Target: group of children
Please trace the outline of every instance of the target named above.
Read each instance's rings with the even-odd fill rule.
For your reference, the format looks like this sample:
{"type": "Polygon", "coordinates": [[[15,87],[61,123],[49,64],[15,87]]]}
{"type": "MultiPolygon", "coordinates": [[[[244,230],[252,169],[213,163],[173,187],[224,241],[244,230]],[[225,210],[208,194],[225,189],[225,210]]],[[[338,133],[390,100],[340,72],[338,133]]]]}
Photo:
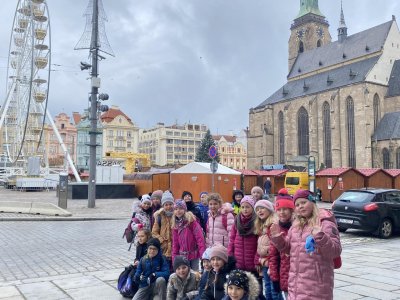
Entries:
{"type": "Polygon", "coordinates": [[[198,299],[202,300],[215,299],[333,299],[333,260],[341,254],[341,247],[339,235],[333,215],[329,212],[318,208],[313,194],[306,190],[300,190],[292,197],[282,188],[274,200],[263,199],[263,190],[259,187],[253,187],[250,196],[244,195],[242,191],[233,191],[232,203],[225,203],[218,193],[200,193],[200,204],[194,204],[191,192],[184,192],[181,199],[175,199],[170,191],[156,191],[151,194],[142,196],[141,202],[134,215],[131,227],[136,233],[136,256],[134,264],[137,268],[133,279],[139,288],[133,299],[198,299]]]}

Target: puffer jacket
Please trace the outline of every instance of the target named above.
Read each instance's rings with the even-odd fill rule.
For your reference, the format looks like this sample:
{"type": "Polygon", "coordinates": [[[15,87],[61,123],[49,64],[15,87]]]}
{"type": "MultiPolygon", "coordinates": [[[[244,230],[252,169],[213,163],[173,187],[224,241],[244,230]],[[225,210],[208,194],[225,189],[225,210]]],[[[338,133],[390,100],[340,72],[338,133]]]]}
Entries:
{"type": "MultiPolygon", "coordinates": [[[[260,285],[258,281],[255,276],[251,273],[249,272],[245,272],[249,281],[249,293],[245,294],[242,300],[253,300],[264,299],[260,297],[260,285]]],[[[225,300],[231,300],[231,298],[228,294],[228,287],[226,283],[225,285],[225,290],[226,296],[222,299],[225,300]]]]}
{"type": "Polygon", "coordinates": [[[169,270],[169,266],[167,262],[165,257],[159,252],[155,257],[151,258],[147,255],[141,258],[134,276],[134,281],[138,283],[140,288],[145,287],[149,285],[147,280],[152,273],[155,273],[156,278],[163,277],[167,282],[170,274],[169,270]],[[141,279],[141,274],[143,276],[141,279]]]}
{"type": "Polygon", "coordinates": [[[172,241],[172,261],[174,261],[175,256],[180,255],[186,256],[188,260],[196,259],[201,257],[206,248],[202,229],[199,223],[196,218],[192,213],[188,213],[189,219],[184,221],[187,223],[184,225],[183,229],[173,228],[172,233],[173,238],[172,241]]]}
{"type": "Polygon", "coordinates": [[[255,261],[254,261],[256,265],[264,266],[268,267],[268,258],[270,243],[270,229],[269,227],[267,228],[263,228],[262,234],[258,236],[257,243],[257,252],[255,257],[255,261]]]}
{"type": "Polygon", "coordinates": [[[167,300],[179,300],[186,299],[191,300],[196,298],[198,294],[199,283],[201,275],[198,272],[190,271],[187,278],[183,280],[175,273],[170,276],[167,288],[167,300]]]}
{"type": "Polygon", "coordinates": [[[169,259],[171,258],[172,250],[172,231],[171,224],[172,216],[170,217],[167,216],[163,208],[162,208],[156,212],[155,211],[154,218],[155,222],[154,222],[152,230],[152,237],[156,238],[160,241],[163,254],[169,259]]]}
{"type": "MultiPolygon", "coordinates": [[[[288,282],[290,263],[290,257],[287,253],[279,252],[277,248],[271,242],[270,244],[268,259],[269,273],[271,281],[280,282],[280,286],[281,290],[287,292],[288,290],[288,282]]],[[[280,227],[280,231],[284,234],[281,236],[285,237],[287,236],[289,229],[291,225],[291,221],[290,223],[284,224],[279,223],[280,227]]]]}
{"type": "Polygon", "coordinates": [[[253,234],[254,233],[244,236],[240,235],[236,226],[236,218],[240,218],[240,214],[235,217],[235,221],[230,232],[229,242],[228,249],[228,255],[236,257],[236,264],[237,268],[245,271],[256,272],[256,264],[255,264],[257,248],[257,235],[253,234]]]}
{"type": "Polygon", "coordinates": [[[133,231],[137,232],[139,229],[139,224],[143,225],[143,229],[147,229],[147,230],[151,231],[151,209],[147,212],[143,210],[139,205],[136,210],[132,219],[133,223],[132,221],[131,227],[133,231]]]}
{"type": "Polygon", "coordinates": [[[311,233],[312,228],[306,225],[303,229],[294,224],[290,229],[286,238],[281,236],[271,237],[271,240],[278,250],[286,253],[290,253],[290,259],[289,282],[288,286],[289,300],[333,300],[334,272],[334,268],[333,259],[340,256],[342,250],[340,240],[339,231],[338,231],[335,218],[331,212],[320,209],[321,231],[314,235],[316,249],[313,255],[307,254],[305,250],[305,243],[306,239],[311,233]]]}
{"type": "Polygon", "coordinates": [[[206,285],[204,290],[200,289],[199,294],[199,299],[204,300],[219,300],[223,298],[225,294],[225,284],[227,279],[227,275],[236,268],[235,265],[236,261],[234,257],[229,256],[228,261],[224,266],[218,274],[213,270],[204,272],[201,278],[206,277],[206,285]]]}
{"type": "Polygon", "coordinates": [[[216,244],[220,244],[227,248],[229,241],[229,233],[233,225],[234,221],[234,217],[232,213],[233,209],[229,203],[225,203],[218,211],[215,217],[210,210],[208,220],[206,234],[206,246],[211,247],[216,244]],[[226,222],[224,222],[224,217],[225,219],[226,222]]]}

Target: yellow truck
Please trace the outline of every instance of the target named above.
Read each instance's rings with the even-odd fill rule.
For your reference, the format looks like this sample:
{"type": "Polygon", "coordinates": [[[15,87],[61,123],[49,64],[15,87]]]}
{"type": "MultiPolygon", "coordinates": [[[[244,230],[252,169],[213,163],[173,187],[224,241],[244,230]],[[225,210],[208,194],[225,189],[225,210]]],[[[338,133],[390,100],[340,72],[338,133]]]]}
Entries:
{"type": "Polygon", "coordinates": [[[290,195],[294,195],[297,190],[300,189],[309,189],[309,177],[307,172],[288,172],[286,173],[285,182],[285,187],[290,195]]]}

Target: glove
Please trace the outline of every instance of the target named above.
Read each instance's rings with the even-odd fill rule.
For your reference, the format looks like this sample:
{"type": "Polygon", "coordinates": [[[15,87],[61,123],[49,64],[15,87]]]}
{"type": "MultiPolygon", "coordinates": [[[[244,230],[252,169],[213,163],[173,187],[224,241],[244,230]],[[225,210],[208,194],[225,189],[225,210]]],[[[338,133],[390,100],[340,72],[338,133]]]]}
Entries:
{"type": "Polygon", "coordinates": [[[312,235],[308,235],[310,236],[307,236],[305,246],[306,253],[312,255],[314,253],[315,249],[315,241],[313,236],[312,235]]]}
{"type": "Polygon", "coordinates": [[[279,293],[281,291],[280,286],[280,282],[278,281],[272,281],[272,285],[275,292],[279,293]]]}
{"type": "Polygon", "coordinates": [[[155,273],[153,273],[148,277],[147,282],[149,285],[156,281],[156,277],[155,273]]]}

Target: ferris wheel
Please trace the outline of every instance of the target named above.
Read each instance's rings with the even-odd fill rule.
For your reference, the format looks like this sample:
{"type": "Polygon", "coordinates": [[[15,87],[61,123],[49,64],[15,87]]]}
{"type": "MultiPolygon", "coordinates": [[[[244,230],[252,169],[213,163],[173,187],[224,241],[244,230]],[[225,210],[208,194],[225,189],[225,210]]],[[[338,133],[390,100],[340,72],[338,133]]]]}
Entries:
{"type": "Polygon", "coordinates": [[[5,153],[9,161],[15,164],[19,161],[23,161],[32,156],[44,156],[44,147],[41,142],[47,105],[50,75],[51,53],[50,23],[47,4],[45,0],[19,0],[15,12],[10,38],[6,88],[6,99],[1,109],[0,129],[3,128],[3,147],[0,151],[5,153]]]}

